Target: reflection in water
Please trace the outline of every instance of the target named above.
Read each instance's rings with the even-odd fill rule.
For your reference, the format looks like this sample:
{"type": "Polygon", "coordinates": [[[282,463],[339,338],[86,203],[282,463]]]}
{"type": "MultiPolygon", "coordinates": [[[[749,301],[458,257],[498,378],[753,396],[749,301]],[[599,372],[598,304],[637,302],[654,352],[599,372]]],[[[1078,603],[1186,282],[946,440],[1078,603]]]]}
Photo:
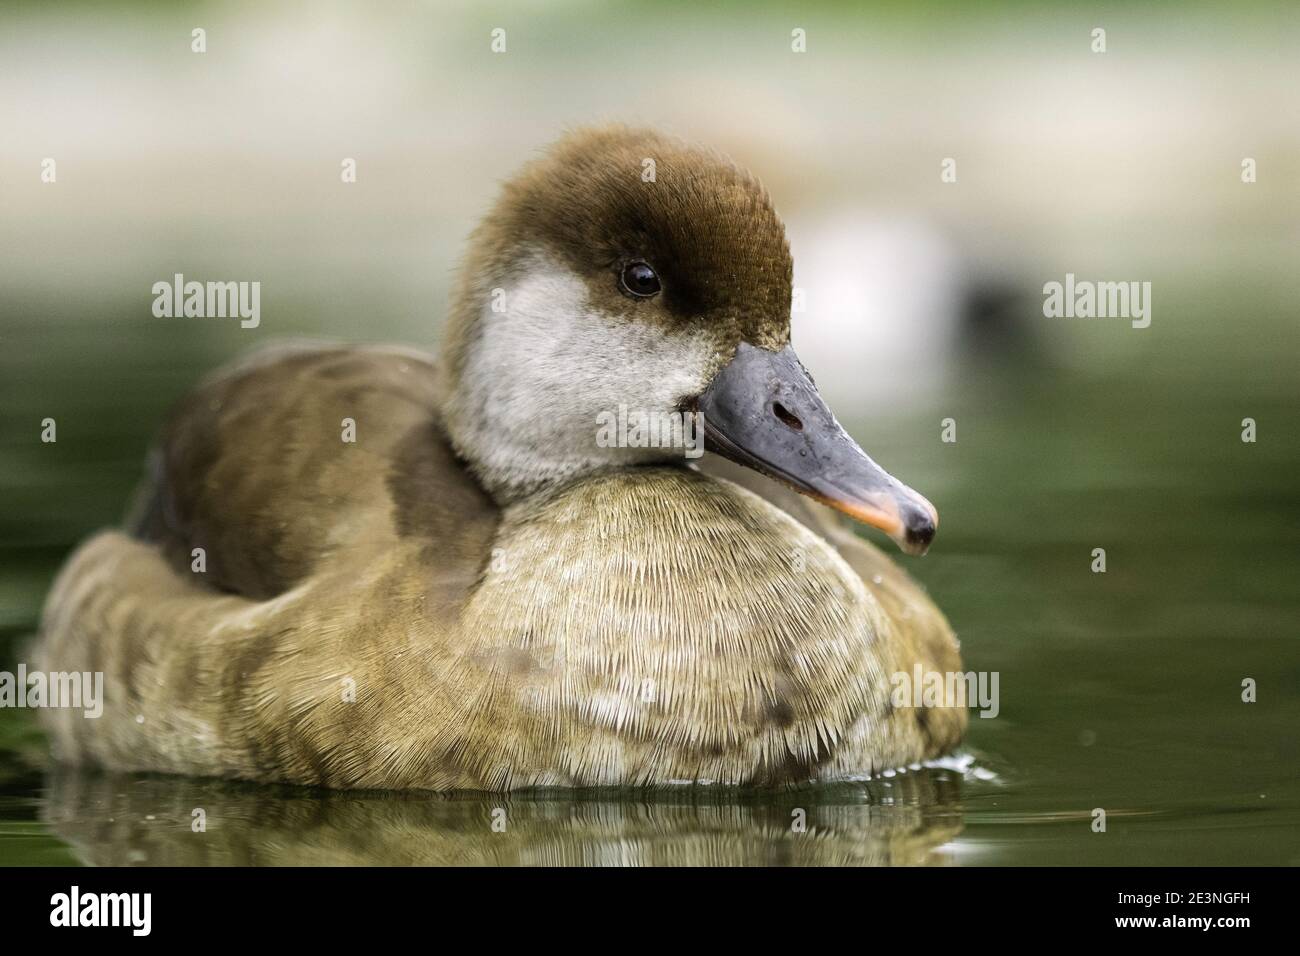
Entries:
{"type": "Polygon", "coordinates": [[[97,865],[794,865],[820,864],[911,865],[952,863],[939,847],[962,831],[961,775],[951,770],[925,769],[881,781],[766,794],[705,790],[627,793],[549,791],[514,795],[351,792],[149,776],[108,775],[76,768],[56,768],[47,776],[46,823],[87,863],[97,865]],[[192,830],[195,809],[206,814],[206,832],[192,830]],[[806,832],[792,829],[798,807],[806,811],[806,832]],[[505,832],[492,830],[496,809],[504,809],[505,832]]]}

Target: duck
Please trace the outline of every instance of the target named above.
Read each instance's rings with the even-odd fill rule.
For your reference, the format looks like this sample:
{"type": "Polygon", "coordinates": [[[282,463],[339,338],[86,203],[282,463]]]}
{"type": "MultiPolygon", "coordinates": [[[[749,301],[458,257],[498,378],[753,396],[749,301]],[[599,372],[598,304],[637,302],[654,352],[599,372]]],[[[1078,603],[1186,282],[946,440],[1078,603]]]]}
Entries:
{"type": "Polygon", "coordinates": [[[605,125],[571,131],[522,167],[471,234],[435,354],[402,346],[294,342],[265,347],[206,378],[166,417],[126,523],[82,542],[57,575],[44,606],[34,654],[43,669],[105,674],[102,716],[48,708],[42,715],[54,758],[61,764],[346,789],[510,792],[536,788],[783,787],[858,779],[940,756],[960,743],[967,719],[963,707],[915,707],[897,699],[893,675],[961,670],[958,641],[928,593],[849,522],[882,530],[907,554],[924,554],[938,527],[934,505],[877,465],[837,421],[791,346],[791,250],[769,194],[752,174],[718,152],[651,129],[605,125]],[[597,423],[610,414],[681,421],[681,442],[604,441],[597,423]]]}

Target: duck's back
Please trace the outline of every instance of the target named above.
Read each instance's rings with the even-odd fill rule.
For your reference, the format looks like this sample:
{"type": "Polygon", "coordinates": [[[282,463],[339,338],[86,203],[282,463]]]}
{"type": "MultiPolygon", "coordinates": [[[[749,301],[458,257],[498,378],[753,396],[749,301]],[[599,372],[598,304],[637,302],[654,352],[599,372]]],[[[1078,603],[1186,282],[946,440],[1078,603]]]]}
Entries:
{"type": "Polygon", "coordinates": [[[36,652],[43,669],[105,674],[104,716],[86,721],[77,710],[49,710],[44,714],[57,757],[120,768],[351,785],[390,785],[380,760],[385,724],[364,716],[381,703],[393,722],[409,717],[375,691],[407,670],[402,639],[409,625],[427,624],[430,645],[443,646],[447,629],[483,572],[501,513],[454,455],[435,411],[436,371],[429,356],[394,348],[296,345],[269,349],[212,376],[183,400],[164,426],[126,532],[104,531],[84,543],[61,570],[46,601],[36,652]]]}
{"type": "Polygon", "coordinates": [[[453,454],[435,411],[436,370],[429,356],[403,349],[347,346],[288,346],[266,350],[212,377],[187,396],[169,418],[150,460],[150,475],[129,523],[138,537],[158,545],[178,572],[192,569],[200,548],[206,565],[201,582],[213,588],[259,599],[276,596],[306,578],[330,553],[363,541],[377,547],[413,535],[441,548],[443,567],[462,560],[478,568],[482,561],[481,537],[465,529],[495,523],[497,509],[453,454]]]}

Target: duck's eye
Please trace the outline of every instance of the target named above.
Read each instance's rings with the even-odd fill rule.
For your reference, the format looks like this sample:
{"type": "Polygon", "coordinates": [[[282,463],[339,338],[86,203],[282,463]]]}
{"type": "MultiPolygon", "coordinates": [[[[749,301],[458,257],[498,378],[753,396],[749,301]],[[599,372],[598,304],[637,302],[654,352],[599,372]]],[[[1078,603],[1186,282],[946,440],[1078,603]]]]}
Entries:
{"type": "Polygon", "coordinates": [[[661,289],[660,280],[653,268],[643,261],[633,261],[625,265],[621,275],[621,284],[624,290],[629,294],[636,297],[649,297],[658,293],[661,289]]]}

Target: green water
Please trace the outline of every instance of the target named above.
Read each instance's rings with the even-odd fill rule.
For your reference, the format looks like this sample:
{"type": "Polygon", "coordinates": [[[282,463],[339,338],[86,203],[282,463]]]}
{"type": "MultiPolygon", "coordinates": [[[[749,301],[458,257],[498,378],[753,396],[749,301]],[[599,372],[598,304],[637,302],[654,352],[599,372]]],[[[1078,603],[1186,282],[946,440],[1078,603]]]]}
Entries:
{"type": "MultiPolygon", "coordinates": [[[[996,719],[973,718],[966,744],[954,762],[860,784],[767,793],[688,789],[663,794],[547,793],[509,796],[338,793],[164,777],[117,777],[50,767],[26,711],[0,710],[0,864],[443,863],[1295,864],[1299,862],[1300,590],[1296,583],[1300,522],[1294,320],[1286,291],[1263,292],[1244,310],[1239,295],[1208,280],[1177,295],[1146,332],[1098,326],[1045,350],[1031,345],[994,358],[969,356],[941,395],[906,412],[843,409],[842,416],[875,456],[938,503],[944,523],[929,557],[901,560],[927,585],[960,634],[967,668],[1000,673],[1001,711],[996,719]],[[957,418],[957,443],[939,442],[939,420],[957,418]],[[1242,443],[1240,421],[1258,421],[1258,442],[1242,443]],[[1106,549],[1107,572],[1092,573],[1092,550],[1106,549]],[[1258,702],[1241,701],[1244,678],[1257,682],[1258,702]],[[1106,809],[1106,833],[1092,832],[1093,808],[1106,809]],[[206,833],[190,828],[195,807],[206,812],[206,833]],[[504,834],[490,828],[496,809],[506,810],[504,834]],[[806,812],[806,832],[791,831],[797,810],[806,812]]],[[[48,584],[65,554],[86,532],[118,519],[158,417],[203,371],[252,342],[225,328],[206,337],[106,310],[99,322],[36,321],[11,301],[0,358],[5,416],[0,474],[0,666],[13,670],[18,640],[34,628],[48,584]],[[57,445],[39,444],[39,420],[48,415],[60,422],[57,445]]]]}

